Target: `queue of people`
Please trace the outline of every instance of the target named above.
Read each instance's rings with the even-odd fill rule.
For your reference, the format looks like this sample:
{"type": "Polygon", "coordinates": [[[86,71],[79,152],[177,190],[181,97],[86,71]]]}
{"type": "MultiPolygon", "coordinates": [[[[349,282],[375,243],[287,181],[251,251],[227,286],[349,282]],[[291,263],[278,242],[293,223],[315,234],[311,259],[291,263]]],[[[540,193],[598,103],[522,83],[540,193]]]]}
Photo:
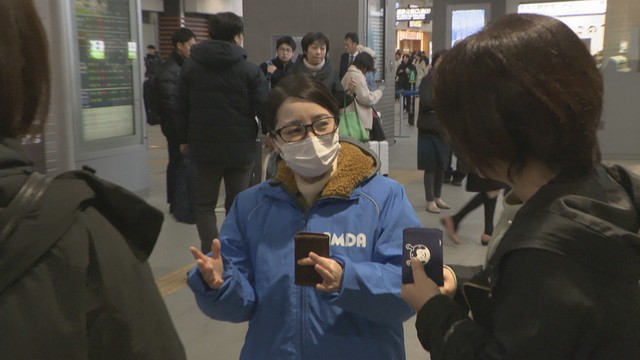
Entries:
{"type": "MultiPolygon", "coordinates": [[[[378,174],[379,160],[366,145],[340,136],[339,124],[344,108],[356,108],[365,127],[384,89],[370,90],[365,77],[375,69],[375,54],[359,45],[351,32],[346,38],[358,48],[341,79],[327,57],[330,40],[321,32],[310,32],[301,39],[302,54],[293,62],[296,44],[285,36],[275,44],[278,57],[261,67],[246,60],[242,19],[234,13],[217,13],[208,20],[211,39],[198,43],[189,29],[175,31],[171,60],[157,67],[163,129],[174,150],[195,160],[193,200],[201,246],[189,249],[196,263],[186,279],[202,312],[215,320],[249,323],[240,359],[405,359],[403,323],[415,314],[419,341],[434,359],[640,359],[640,178],[622,167],[601,165],[596,134],[602,109],[603,81],[595,63],[579,38],[563,22],[542,15],[512,14],[495,21],[440,56],[420,86],[429,125],[421,138],[430,148],[451,146],[479,177],[506,184],[512,211],[502,216],[484,265],[473,269],[443,267],[444,285],[439,288],[426,274],[420,260],[411,259],[414,284],[401,284],[403,230],[422,226],[400,183],[378,174]],[[261,129],[277,154],[274,177],[249,189],[249,179],[256,157],[255,140],[261,129]],[[328,253],[313,250],[296,257],[297,238],[302,232],[326,239],[328,253]],[[221,181],[225,181],[225,222],[217,229],[215,207],[221,181]],[[296,271],[300,266],[318,280],[299,286],[296,271]]],[[[7,0],[0,3],[0,21],[7,26],[0,44],[20,58],[0,68],[1,119],[0,204],[0,219],[16,229],[0,232],[0,317],[11,332],[0,338],[1,351],[11,358],[120,359],[184,359],[186,354],[146,263],[162,226],[162,214],[134,195],[85,171],[70,172],[52,180],[36,174],[17,139],[46,118],[50,87],[46,35],[31,0],[7,0]]],[[[425,191],[438,210],[448,207],[437,194],[447,158],[438,153],[425,167],[425,191]]]]}

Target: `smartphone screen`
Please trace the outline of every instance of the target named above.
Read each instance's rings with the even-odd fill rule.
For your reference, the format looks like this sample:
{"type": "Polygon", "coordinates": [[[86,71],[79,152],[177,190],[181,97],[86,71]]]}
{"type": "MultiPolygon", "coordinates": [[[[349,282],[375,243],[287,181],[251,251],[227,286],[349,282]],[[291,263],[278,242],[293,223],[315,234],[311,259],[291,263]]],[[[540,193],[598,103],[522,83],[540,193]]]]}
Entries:
{"type": "Polygon", "coordinates": [[[321,233],[305,232],[300,232],[295,235],[295,263],[295,284],[302,286],[314,286],[317,284],[322,282],[322,278],[313,265],[302,265],[296,264],[298,260],[308,257],[309,253],[313,252],[322,257],[329,257],[330,240],[329,235],[321,233]]]}
{"type": "Polygon", "coordinates": [[[441,229],[427,228],[408,228],[403,230],[403,245],[402,284],[414,283],[413,275],[409,259],[416,258],[421,261],[425,269],[426,274],[430,278],[439,286],[444,286],[443,273],[443,252],[442,243],[443,233],[441,229]]]}

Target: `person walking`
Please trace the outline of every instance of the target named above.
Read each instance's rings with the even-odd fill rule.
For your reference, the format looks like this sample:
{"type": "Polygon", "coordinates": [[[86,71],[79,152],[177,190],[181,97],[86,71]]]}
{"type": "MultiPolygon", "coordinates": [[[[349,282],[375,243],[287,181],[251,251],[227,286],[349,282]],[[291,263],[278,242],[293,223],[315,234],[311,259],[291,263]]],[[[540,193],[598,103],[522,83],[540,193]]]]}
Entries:
{"type": "Polygon", "coordinates": [[[417,124],[418,130],[417,154],[418,162],[418,169],[424,171],[423,176],[423,181],[425,192],[425,197],[427,202],[426,211],[432,213],[439,214],[441,209],[450,209],[449,205],[444,202],[441,197],[441,192],[447,160],[451,150],[441,135],[437,117],[433,109],[432,93],[433,79],[433,73],[445,51],[440,51],[433,54],[434,65],[429,73],[423,80],[420,86],[419,91],[420,100],[419,105],[419,111],[417,124]]]}
{"type": "Polygon", "coordinates": [[[218,236],[216,209],[221,181],[225,183],[224,209],[227,214],[236,195],[250,185],[255,161],[259,158],[256,145],[259,125],[255,118],[263,119],[264,109],[269,90],[266,78],[258,66],[247,61],[245,51],[242,47],[244,39],[244,26],[240,17],[232,12],[214,14],[209,20],[209,33],[211,38],[192,47],[190,57],[183,65],[176,95],[178,109],[176,127],[177,138],[180,143],[181,153],[189,153],[195,164],[194,195],[194,206],[197,227],[203,252],[209,252],[212,239],[218,236]]]}

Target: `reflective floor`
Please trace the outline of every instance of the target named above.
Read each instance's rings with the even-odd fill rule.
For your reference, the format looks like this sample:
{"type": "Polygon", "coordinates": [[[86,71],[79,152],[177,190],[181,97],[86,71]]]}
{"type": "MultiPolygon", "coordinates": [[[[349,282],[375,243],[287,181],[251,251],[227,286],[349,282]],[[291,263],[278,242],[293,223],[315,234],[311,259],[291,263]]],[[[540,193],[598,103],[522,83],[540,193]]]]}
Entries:
{"type": "MultiPolygon", "coordinates": [[[[244,340],[247,324],[234,324],[212,320],[204,316],[197,307],[192,294],[185,284],[185,272],[195,264],[188,250],[189,246],[200,247],[195,226],[178,223],[168,214],[168,206],[165,201],[165,174],[167,157],[166,142],[158,126],[148,127],[150,190],[148,201],[166,214],[164,225],[155,249],[150,259],[151,265],[168,308],[187,351],[188,358],[195,360],[222,359],[237,359],[244,340]]],[[[416,152],[417,128],[406,125],[406,113],[405,124],[402,124],[401,134],[408,137],[396,138],[396,143],[389,146],[390,176],[404,185],[409,198],[424,227],[440,227],[439,219],[444,215],[453,214],[471,198],[474,194],[466,192],[463,187],[444,185],[442,197],[453,209],[444,211],[439,215],[427,213],[421,171],[416,170],[416,152]]],[[[480,245],[480,239],[483,229],[483,211],[481,206],[466,217],[460,226],[459,234],[462,244],[456,245],[447,239],[444,244],[444,255],[446,263],[474,265],[483,263],[487,248],[480,245]]],[[[430,359],[429,355],[419,344],[414,326],[414,318],[405,323],[405,337],[407,360],[430,359]]],[[[622,163],[640,174],[640,161],[627,161],[622,163]]],[[[501,211],[501,195],[496,211],[496,221],[501,211]]],[[[400,133],[398,120],[396,120],[396,134],[400,133]]],[[[218,214],[220,223],[224,215],[224,211],[218,214]]],[[[224,201],[222,192],[220,203],[224,201]]]]}

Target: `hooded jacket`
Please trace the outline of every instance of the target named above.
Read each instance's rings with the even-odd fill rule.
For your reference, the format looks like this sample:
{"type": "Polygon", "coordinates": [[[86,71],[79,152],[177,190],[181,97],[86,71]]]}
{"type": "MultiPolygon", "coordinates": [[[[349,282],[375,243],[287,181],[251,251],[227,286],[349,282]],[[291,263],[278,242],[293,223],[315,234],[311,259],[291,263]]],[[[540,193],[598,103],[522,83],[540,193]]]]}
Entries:
{"type": "Polygon", "coordinates": [[[430,299],[418,313],[416,326],[422,346],[431,351],[432,359],[640,359],[640,237],[638,233],[640,226],[640,178],[618,167],[608,169],[598,166],[591,174],[578,178],[560,175],[543,187],[522,206],[489,261],[485,270],[487,296],[478,296],[481,285],[472,286],[475,294],[465,293],[474,317],[474,322],[446,296],[440,295],[430,299]]]}
{"type": "Polygon", "coordinates": [[[231,165],[246,164],[256,159],[257,153],[255,143],[259,127],[255,117],[262,121],[268,93],[268,84],[262,72],[258,66],[247,61],[245,49],[230,42],[215,40],[207,40],[192,47],[190,56],[183,65],[177,91],[177,100],[178,114],[176,128],[178,141],[182,144],[189,144],[192,156],[198,160],[206,160],[231,165]]]}
{"type": "MultiPolygon", "coordinates": [[[[63,174],[55,179],[11,235],[0,244],[0,353],[8,359],[186,359],[184,350],[146,261],[155,244],[163,219],[162,213],[148,205],[145,201],[118,186],[103,181],[87,172],[75,171],[63,174]]],[[[0,144],[0,207],[7,207],[33,169],[16,139],[1,139],[0,144]]]]}
{"type": "Polygon", "coordinates": [[[224,263],[224,283],[220,289],[213,290],[206,285],[197,268],[190,273],[188,282],[202,311],[211,318],[234,322],[250,321],[240,359],[403,359],[405,355],[402,323],[412,315],[412,310],[400,297],[403,228],[421,226],[401,184],[377,174],[378,160],[369,150],[342,139],[336,171],[317,199],[306,211],[291,170],[281,160],[274,179],[255,186],[239,194],[220,231],[221,251],[224,263]],[[332,293],[321,292],[312,287],[294,285],[294,235],[302,230],[330,234],[330,256],[342,265],[344,270],[341,291],[332,293]]]}

